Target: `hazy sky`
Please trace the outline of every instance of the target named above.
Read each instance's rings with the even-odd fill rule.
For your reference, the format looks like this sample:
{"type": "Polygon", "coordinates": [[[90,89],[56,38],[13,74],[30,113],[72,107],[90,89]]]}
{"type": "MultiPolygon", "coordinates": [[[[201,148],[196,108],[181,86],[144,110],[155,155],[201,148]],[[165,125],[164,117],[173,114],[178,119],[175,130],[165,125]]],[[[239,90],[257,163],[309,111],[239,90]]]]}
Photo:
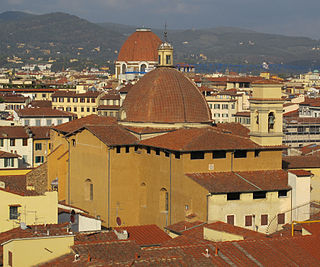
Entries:
{"type": "Polygon", "coordinates": [[[144,26],[154,28],[163,28],[164,23],[167,22],[169,28],[174,29],[197,28],[206,28],[220,26],[234,26],[266,32],[290,35],[311,37],[316,39],[320,39],[320,17],[319,13],[320,9],[320,0],[225,0],[0,0],[0,11],[25,11],[38,14],[60,11],[79,16],[93,22],[111,22],[139,26],[144,26]]]}

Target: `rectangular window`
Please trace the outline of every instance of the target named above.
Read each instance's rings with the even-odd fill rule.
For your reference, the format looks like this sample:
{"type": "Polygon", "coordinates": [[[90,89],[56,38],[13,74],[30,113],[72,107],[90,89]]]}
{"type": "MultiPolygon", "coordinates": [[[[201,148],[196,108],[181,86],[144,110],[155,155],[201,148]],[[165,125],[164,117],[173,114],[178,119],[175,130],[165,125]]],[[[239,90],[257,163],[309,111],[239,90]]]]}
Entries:
{"type": "Polygon", "coordinates": [[[40,120],[36,120],[36,126],[41,126],[41,121],[40,120]]]}
{"type": "Polygon", "coordinates": [[[278,195],[279,199],[281,197],[287,197],[287,192],[289,191],[285,190],[281,190],[279,192],[278,190],[278,195]]]}
{"type": "Polygon", "coordinates": [[[226,151],[214,151],[213,154],[213,159],[226,158],[226,151]]]}
{"type": "Polygon", "coordinates": [[[175,153],[175,158],[178,159],[180,159],[180,152],[175,152],[174,155],[175,153]]]}
{"type": "Polygon", "coordinates": [[[10,206],[9,209],[9,214],[10,212],[9,217],[10,220],[14,220],[18,219],[19,216],[18,211],[18,206],[10,206]]]}
{"type": "Polygon", "coordinates": [[[67,98],[67,102],[70,102],[70,98],[67,98]]]}
{"type": "Polygon", "coordinates": [[[236,192],[237,193],[227,193],[227,200],[240,200],[240,193],[236,192]]]}
{"type": "Polygon", "coordinates": [[[222,109],[228,109],[228,104],[222,104],[222,109]]]}
{"type": "Polygon", "coordinates": [[[246,158],[247,156],[247,151],[245,150],[236,150],[234,153],[234,158],[246,158]]]}
{"type": "Polygon", "coordinates": [[[165,156],[168,157],[169,157],[169,152],[165,151],[165,156]]]}
{"type": "Polygon", "coordinates": [[[77,107],[74,107],[73,111],[74,109],[74,112],[77,112],[77,107]]]}
{"type": "Polygon", "coordinates": [[[47,119],[46,122],[47,126],[51,126],[52,124],[52,120],[51,119],[47,119]]]}
{"type": "Polygon", "coordinates": [[[29,126],[30,124],[30,120],[25,119],[27,120],[24,121],[25,123],[24,122],[25,126],[29,126]]]}
{"type": "Polygon", "coordinates": [[[44,161],[44,157],[42,156],[36,156],[35,159],[35,163],[43,163],[44,161]]]}
{"type": "Polygon", "coordinates": [[[93,97],[91,100],[91,103],[95,103],[95,99],[93,97]]]}
{"type": "Polygon", "coordinates": [[[268,225],[268,215],[264,214],[266,215],[261,215],[261,225],[268,225]]]}
{"type": "Polygon", "coordinates": [[[262,199],[266,198],[266,191],[260,191],[256,192],[253,192],[253,199],[262,199]]]}
{"type": "Polygon", "coordinates": [[[4,167],[8,167],[9,165],[9,158],[4,158],[4,167]]]}
{"type": "Polygon", "coordinates": [[[80,103],[85,103],[85,98],[80,98],[80,103]]]}
{"type": "Polygon", "coordinates": [[[96,112],[96,108],[92,108],[92,112],[96,112]]]}
{"type": "Polygon", "coordinates": [[[260,153],[260,151],[259,150],[255,150],[255,157],[259,157],[260,153]]]}
{"type": "Polygon", "coordinates": [[[204,152],[200,151],[195,151],[197,152],[191,152],[190,155],[191,160],[196,159],[204,159],[204,152]]]}
{"type": "Polygon", "coordinates": [[[2,139],[0,139],[0,146],[3,147],[4,145],[4,140],[2,139]]]}
{"type": "Polygon", "coordinates": [[[156,155],[160,155],[160,149],[158,148],[155,149],[156,155]]]}
{"type": "Polygon", "coordinates": [[[41,150],[42,148],[42,144],[40,143],[36,143],[35,146],[35,150],[41,150]]]}
{"type": "Polygon", "coordinates": [[[57,122],[58,125],[62,124],[62,119],[58,119],[57,122]]]}
{"type": "Polygon", "coordinates": [[[27,138],[23,138],[22,140],[22,144],[23,146],[27,146],[28,144],[28,139],[27,138]]]}
{"type": "Polygon", "coordinates": [[[147,153],[150,154],[151,152],[151,151],[150,147],[147,147],[147,153]]]}
{"type": "Polygon", "coordinates": [[[59,98],[59,102],[64,102],[64,98],[59,98]]]}
{"type": "Polygon", "coordinates": [[[277,218],[278,216],[278,224],[284,224],[285,222],[285,215],[283,212],[282,214],[278,214],[277,218]]]}
{"type": "Polygon", "coordinates": [[[130,151],[130,147],[128,146],[126,146],[126,153],[129,153],[130,151]]]}
{"type": "Polygon", "coordinates": [[[90,108],[88,106],[87,108],[87,112],[90,112],[90,108]]]}
{"type": "Polygon", "coordinates": [[[84,112],[84,107],[81,107],[81,112],[84,112]]]}
{"type": "Polygon", "coordinates": [[[166,55],[166,62],[167,66],[169,64],[171,64],[171,55],[166,55]]]}
{"type": "Polygon", "coordinates": [[[248,215],[246,216],[245,217],[245,226],[252,226],[252,215],[248,215]]]}
{"type": "Polygon", "coordinates": [[[78,102],[78,98],[73,98],[73,102],[76,103],[78,102]]]}
{"type": "Polygon", "coordinates": [[[92,202],[93,198],[93,183],[90,183],[90,199],[92,202]]]}
{"type": "Polygon", "coordinates": [[[214,109],[220,109],[220,104],[214,104],[214,109]]]}
{"type": "Polygon", "coordinates": [[[11,138],[13,139],[10,139],[10,146],[15,146],[15,139],[11,138]]]}
{"type": "Polygon", "coordinates": [[[75,147],[76,145],[76,140],[74,139],[72,139],[72,146],[75,147]]]}
{"type": "Polygon", "coordinates": [[[87,98],[87,103],[90,103],[90,98],[87,98]]]}
{"type": "Polygon", "coordinates": [[[121,153],[121,148],[122,147],[118,146],[116,148],[116,153],[121,153]]]}
{"type": "Polygon", "coordinates": [[[234,225],[234,215],[227,215],[227,223],[233,225],[234,225]]]}

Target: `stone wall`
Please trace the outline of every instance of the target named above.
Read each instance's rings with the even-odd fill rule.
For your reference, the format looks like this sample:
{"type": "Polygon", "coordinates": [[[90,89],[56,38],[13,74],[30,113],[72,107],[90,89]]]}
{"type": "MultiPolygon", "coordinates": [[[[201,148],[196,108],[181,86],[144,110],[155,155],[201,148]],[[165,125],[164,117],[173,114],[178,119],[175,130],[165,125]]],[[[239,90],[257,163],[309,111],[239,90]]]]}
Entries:
{"type": "Polygon", "coordinates": [[[47,191],[48,176],[47,174],[48,172],[47,163],[45,163],[34,169],[26,175],[26,182],[27,186],[31,187],[32,185],[34,188],[34,190],[41,194],[42,194],[47,191]]]}

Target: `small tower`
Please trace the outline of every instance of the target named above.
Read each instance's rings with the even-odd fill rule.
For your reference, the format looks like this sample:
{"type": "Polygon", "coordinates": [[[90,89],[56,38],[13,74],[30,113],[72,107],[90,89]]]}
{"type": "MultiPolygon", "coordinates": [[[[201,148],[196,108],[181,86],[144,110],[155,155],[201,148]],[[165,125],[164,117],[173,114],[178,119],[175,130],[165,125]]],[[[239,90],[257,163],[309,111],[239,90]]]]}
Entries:
{"type": "Polygon", "coordinates": [[[251,98],[249,99],[250,103],[250,117],[251,121],[250,128],[250,136],[251,140],[262,146],[273,146],[282,145],[283,129],[283,104],[284,102],[281,98],[281,84],[276,81],[266,80],[261,80],[263,81],[258,81],[252,84],[253,93],[251,98]]]}
{"type": "Polygon", "coordinates": [[[173,49],[172,45],[168,42],[167,37],[167,33],[165,28],[164,37],[164,42],[161,44],[160,45],[158,49],[158,67],[173,67],[173,49]]]}

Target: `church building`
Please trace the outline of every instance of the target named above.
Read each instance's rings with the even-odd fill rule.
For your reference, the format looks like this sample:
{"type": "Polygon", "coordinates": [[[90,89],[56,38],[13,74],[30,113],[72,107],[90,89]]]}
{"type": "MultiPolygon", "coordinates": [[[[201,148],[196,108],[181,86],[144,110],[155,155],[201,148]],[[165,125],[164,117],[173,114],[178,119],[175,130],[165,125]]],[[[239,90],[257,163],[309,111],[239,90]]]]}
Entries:
{"type": "Polygon", "coordinates": [[[272,232],[291,220],[291,187],[288,182],[288,173],[282,169],[282,112],[281,88],[279,84],[261,81],[254,85],[251,114],[252,132],[248,133],[247,129],[239,124],[213,124],[209,108],[203,96],[194,84],[184,74],[173,68],[173,47],[165,41],[159,46],[157,67],[142,77],[130,90],[120,110],[118,121],[94,116],[55,127],[52,131],[53,153],[48,157],[49,187],[54,178],[59,180],[59,199],[89,211],[91,215],[102,218],[104,226],[156,224],[162,228],[183,220],[197,220],[212,222],[217,220],[263,232],[272,232]],[[54,170],[55,166],[60,166],[60,171],[54,170]]]}

